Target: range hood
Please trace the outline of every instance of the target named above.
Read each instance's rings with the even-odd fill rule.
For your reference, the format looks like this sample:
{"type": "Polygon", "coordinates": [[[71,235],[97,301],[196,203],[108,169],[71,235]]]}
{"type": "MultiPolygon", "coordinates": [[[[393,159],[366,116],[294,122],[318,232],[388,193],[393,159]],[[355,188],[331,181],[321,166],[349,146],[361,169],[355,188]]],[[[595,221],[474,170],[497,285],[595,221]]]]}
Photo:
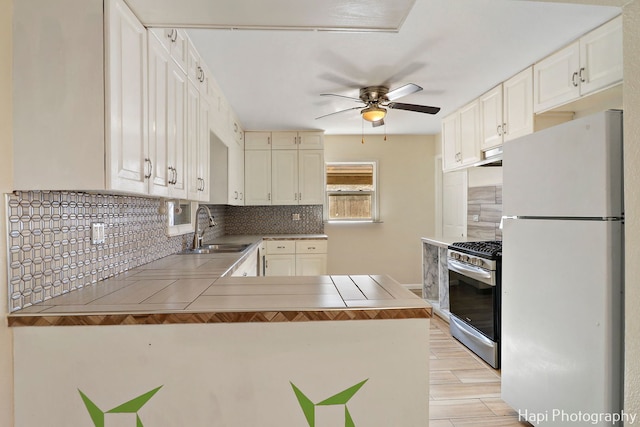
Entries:
{"type": "Polygon", "coordinates": [[[493,166],[502,166],[502,160],[503,150],[502,145],[498,147],[492,148],[487,150],[483,150],[481,156],[481,160],[472,166],[480,166],[484,167],[493,166]]]}

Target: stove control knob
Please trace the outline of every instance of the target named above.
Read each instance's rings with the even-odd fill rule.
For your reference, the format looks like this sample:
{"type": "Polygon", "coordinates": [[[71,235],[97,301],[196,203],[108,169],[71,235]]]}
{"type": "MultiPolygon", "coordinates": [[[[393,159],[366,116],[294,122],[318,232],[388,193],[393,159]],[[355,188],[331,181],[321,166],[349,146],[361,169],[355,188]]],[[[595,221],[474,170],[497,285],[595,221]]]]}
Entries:
{"type": "Polygon", "coordinates": [[[460,259],[460,254],[455,252],[452,253],[453,258],[457,260],[460,259]]]}
{"type": "Polygon", "coordinates": [[[478,258],[474,259],[474,260],[473,264],[477,266],[483,266],[484,263],[482,259],[478,258]]]}
{"type": "Polygon", "coordinates": [[[461,258],[463,261],[468,262],[470,258],[468,255],[463,255],[461,258]]]}

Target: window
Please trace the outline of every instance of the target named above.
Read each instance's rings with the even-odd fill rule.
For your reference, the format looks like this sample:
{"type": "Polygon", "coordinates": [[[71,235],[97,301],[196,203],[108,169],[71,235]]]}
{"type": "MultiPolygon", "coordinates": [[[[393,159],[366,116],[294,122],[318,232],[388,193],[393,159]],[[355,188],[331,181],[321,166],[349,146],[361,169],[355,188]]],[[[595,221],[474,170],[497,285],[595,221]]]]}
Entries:
{"type": "Polygon", "coordinates": [[[344,221],[377,221],[377,191],[376,162],[331,162],[326,164],[326,212],[327,220],[331,222],[344,221]]]}

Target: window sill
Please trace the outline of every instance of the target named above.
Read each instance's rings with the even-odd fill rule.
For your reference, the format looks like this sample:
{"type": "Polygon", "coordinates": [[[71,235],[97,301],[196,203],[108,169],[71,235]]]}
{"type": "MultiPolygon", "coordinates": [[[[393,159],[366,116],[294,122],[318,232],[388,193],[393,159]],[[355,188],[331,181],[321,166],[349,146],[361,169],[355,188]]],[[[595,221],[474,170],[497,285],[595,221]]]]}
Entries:
{"type": "Polygon", "coordinates": [[[325,219],[324,224],[333,225],[340,225],[347,224],[351,225],[370,224],[380,224],[384,222],[385,221],[379,220],[326,220],[325,219]]]}

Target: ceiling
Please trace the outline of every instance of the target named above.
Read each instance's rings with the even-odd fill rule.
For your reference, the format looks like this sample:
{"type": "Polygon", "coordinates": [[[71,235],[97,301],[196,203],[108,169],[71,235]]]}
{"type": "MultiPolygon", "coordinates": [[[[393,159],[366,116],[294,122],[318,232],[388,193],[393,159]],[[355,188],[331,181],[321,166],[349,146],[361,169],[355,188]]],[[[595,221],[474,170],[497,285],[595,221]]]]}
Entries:
{"type": "Polygon", "coordinates": [[[302,0],[199,0],[126,0],[145,25],[197,27],[211,26],[217,29],[189,29],[189,35],[237,114],[240,122],[246,130],[287,129],[321,129],[330,134],[380,134],[435,134],[440,132],[440,121],[444,116],[538,60],[620,13],[619,8],[518,0],[404,0],[389,8],[389,0],[304,0],[314,10],[296,7],[302,0]],[[437,106],[443,109],[435,116],[408,111],[389,110],[384,126],[374,128],[362,120],[357,109],[316,120],[319,116],[360,105],[351,100],[337,97],[320,97],[321,92],[358,98],[360,87],[386,84],[392,89],[408,83],[414,83],[424,88],[420,92],[401,98],[399,102],[437,106]],[[343,28],[347,22],[364,22],[363,28],[392,31],[326,31],[321,28],[343,28]],[[211,22],[207,25],[202,8],[206,4],[233,10],[233,13],[211,13],[211,22]],[[178,15],[171,11],[170,3],[178,3],[184,12],[178,15]],[[269,13],[256,4],[269,4],[269,13]],[[370,15],[362,11],[363,4],[371,11],[370,15]],[[341,4],[350,7],[336,13],[341,4]],[[249,29],[270,26],[280,29],[249,29]],[[400,25],[399,31],[393,31],[394,25],[400,25]]]}

